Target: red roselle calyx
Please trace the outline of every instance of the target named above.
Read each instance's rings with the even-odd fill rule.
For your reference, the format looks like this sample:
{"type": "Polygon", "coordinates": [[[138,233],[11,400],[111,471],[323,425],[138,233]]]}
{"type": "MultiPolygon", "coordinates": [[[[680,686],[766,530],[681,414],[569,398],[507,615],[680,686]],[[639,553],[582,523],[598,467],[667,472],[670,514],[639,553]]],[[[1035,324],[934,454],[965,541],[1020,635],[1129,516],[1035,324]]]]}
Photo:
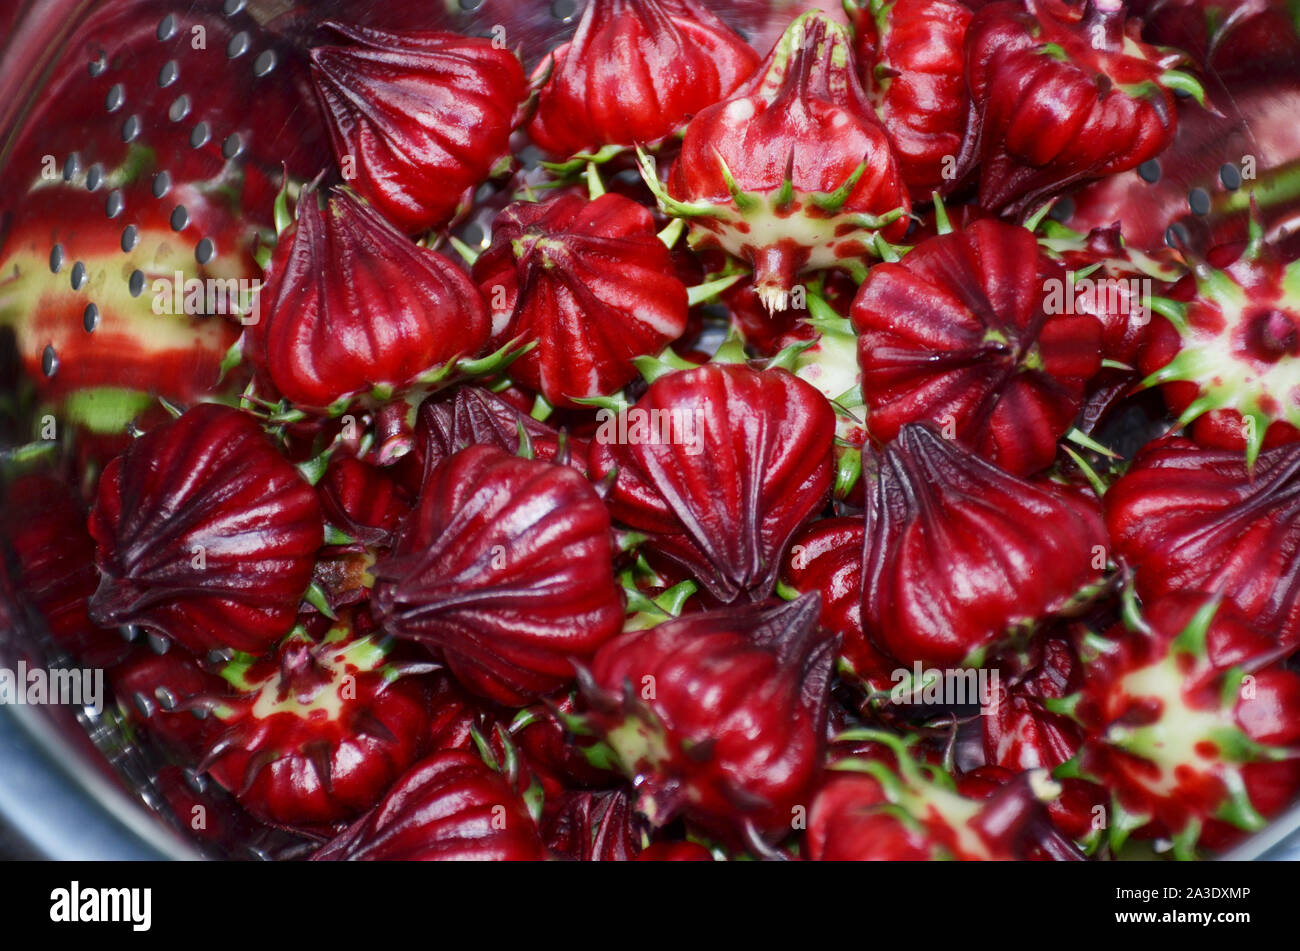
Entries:
{"type": "Polygon", "coordinates": [[[1260,828],[1293,800],[1300,787],[1300,676],[1281,667],[1274,644],[1229,603],[1204,595],[1182,594],[1152,602],[1143,618],[1132,604],[1126,619],[1131,629],[1118,628],[1105,639],[1092,638],[1092,655],[1080,692],[1068,705],[1087,729],[1087,743],[1070,771],[1101,780],[1112,793],[1108,828],[1112,847],[1118,850],[1130,833],[1171,836],[1177,858],[1194,858],[1197,845],[1217,850],[1260,828]]]}
{"type": "Polygon", "coordinates": [[[832,478],[831,454],[835,422],[829,403],[815,389],[783,370],[758,371],[742,365],[712,363],[692,370],[674,371],[657,379],[629,412],[645,420],[670,420],[683,438],[658,438],[619,441],[615,434],[598,435],[591,446],[590,473],[593,480],[614,479],[606,500],[614,519],[646,536],[646,546],[689,570],[718,601],[761,600],[773,591],[782,551],[795,532],[821,509],[827,498],[832,478]]]}
{"type": "Polygon", "coordinates": [[[170,650],[160,655],[148,648],[140,648],[110,672],[109,678],[121,712],[127,721],[141,728],[169,751],[178,754],[190,763],[198,762],[225,729],[224,724],[205,707],[187,703],[195,697],[214,699],[233,692],[228,683],[202,666],[196,658],[182,650],[170,650]]]}
{"type": "Polygon", "coordinates": [[[430,473],[392,555],[375,565],[375,607],[387,630],[396,637],[417,641],[440,653],[461,684],[471,691],[507,705],[519,706],[573,681],[573,661],[586,659],[622,628],[623,598],[611,572],[614,550],[609,515],[592,485],[570,467],[511,456],[495,446],[475,445],[446,460],[430,473]]]}
{"type": "Polygon", "coordinates": [[[491,307],[494,344],[514,338],[537,346],[511,366],[511,377],[556,405],[572,406],[574,399],[610,395],[636,376],[634,357],[656,354],[682,334],[687,322],[688,291],[674,272],[668,248],[658,239],[653,216],[644,205],[610,192],[592,201],[571,193],[541,203],[520,202],[507,207],[494,222],[492,246],[475,262],[473,276],[491,307]]]}
{"type": "Polygon", "coordinates": [[[690,220],[696,245],[719,247],[754,266],[756,290],[771,312],[785,307],[800,271],[858,264],[873,250],[877,233],[894,240],[905,233],[910,203],[886,136],[857,77],[851,38],[846,29],[816,10],[796,18],[758,71],[728,100],[705,109],[688,125],[680,154],[669,173],[666,186],[661,186],[651,160],[643,160],[643,175],[667,213],[690,220]]]}
{"type": "Polygon", "coordinates": [[[962,176],[979,162],[979,205],[988,211],[1023,214],[1075,183],[1131,169],[1159,154],[1172,142],[1177,122],[1175,89],[1202,96],[1200,86],[1191,76],[1172,68],[1184,58],[1181,53],[1159,49],[1140,42],[1140,21],[1127,18],[1126,5],[1118,0],[1092,0],[1075,7],[1055,0],[992,3],[977,12],[968,27],[966,39],[966,76],[976,115],[968,133],[974,137],[957,170],[962,176]]]}
{"type": "Polygon", "coordinates": [[[964,38],[972,15],[967,6],[957,0],[845,0],[845,10],[853,27],[861,81],[893,146],[903,181],[907,184],[914,202],[928,201],[936,188],[946,193],[956,182],[956,171],[970,112],[964,69],[964,38]]]}
{"type": "Polygon", "coordinates": [[[858,350],[868,428],[874,439],[888,443],[906,423],[928,420],[1010,472],[1024,475],[1043,469],[1055,460],[1057,440],[1068,431],[1083,403],[1087,382],[1101,367],[1102,326],[1093,315],[1062,313],[1067,272],[1040,252],[1034,235],[1024,227],[983,219],[960,231],[926,239],[899,262],[874,266],[853,304],[852,320],[859,333],[858,350]]]}
{"type": "Polygon", "coordinates": [[[95,565],[95,545],[87,530],[84,504],[73,488],[53,473],[33,472],[14,479],[3,486],[3,503],[0,507],[0,554],[12,558],[16,568],[13,581],[18,600],[38,612],[45,629],[58,646],[91,667],[108,667],[123,659],[130,646],[117,631],[102,628],[89,619],[88,602],[100,581],[95,565]]]}
{"type": "MultiPolygon", "coordinates": [[[[1035,667],[1016,682],[996,684],[980,722],[986,763],[1017,773],[1035,769],[1055,770],[1077,755],[1085,738],[1082,726],[1053,708],[1078,688],[1082,678],[1082,666],[1068,640],[1055,635],[1042,641],[1041,658],[1035,667]]],[[[1053,824],[1070,838],[1095,847],[1105,823],[1099,821],[1104,795],[1103,787],[1078,777],[1060,778],[1061,794],[1045,805],[1053,824]]]]}
{"type": "Polygon", "coordinates": [[[459,751],[447,751],[435,754],[414,766],[368,813],[313,855],[314,860],[421,860],[536,861],[545,857],[538,830],[529,812],[503,776],[490,769],[477,755],[459,751]]]}
{"type": "Polygon", "coordinates": [[[781,571],[781,582],[799,593],[817,592],[821,601],[820,621],[824,628],[840,637],[839,675],[861,686],[871,694],[888,694],[892,683],[891,674],[901,665],[880,652],[865,635],[862,623],[862,573],[865,526],[863,518],[839,517],[818,520],[794,538],[781,571]]]}
{"type": "Polygon", "coordinates": [[[627,793],[619,789],[600,792],[576,792],[567,794],[543,829],[543,836],[549,850],[558,857],[576,861],[628,861],[636,859],[642,848],[642,836],[627,793]]]}
{"type": "Polygon", "coordinates": [[[809,811],[806,838],[808,857],[813,861],[924,860],[947,858],[962,860],[1004,860],[1028,858],[1038,850],[1058,859],[1080,859],[1076,851],[1049,831],[1043,806],[1061,791],[1044,770],[1028,771],[982,800],[963,794],[948,774],[915,758],[904,740],[877,730],[856,731],[861,737],[885,744],[893,753],[893,762],[877,757],[842,760],[835,765],[818,792],[809,811]]]}
{"type": "Polygon", "coordinates": [[[446,223],[500,162],[509,157],[509,137],[518,120],[518,109],[527,89],[523,68],[514,52],[497,47],[492,40],[437,32],[393,32],[332,22],[322,25],[347,43],[316,46],[310,52],[315,90],[325,113],[336,159],[345,180],[404,232],[419,233],[446,223]]]}
{"type": "Polygon", "coordinates": [[[462,384],[452,392],[438,395],[425,401],[418,412],[413,454],[426,472],[462,449],[478,444],[495,445],[513,454],[522,453],[544,461],[571,464],[580,471],[585,471],[588,447],[587,442],[556,430],[486,389],[462,384]],[[521,447],[521,431],[526,445],[521,447]]]}
{"type": "Polygon", "coordinates": [[[654,143],[679,129],[691,116],[729,94],[758,64],[758,55],[723,22],[694,0],[591,0],[572,40],[556,48],[539,66],[534,79],[545,78],[528,134],[543,150],[561,159],[580,153],[599,153],[604,147],[654,143]]]}
{"type": "Polygon", "coordinates": [[[344,623],[315,643],[301,627],[261,660],[237,659],[221,671],[236,693],[212,698],[190,698],[191,704],[201,704],[226,727],[205,753],[201,765],[253,815],[277,825],[312,828],[352,819],[369,807],[424,750],[430,730],[423,687],[414,679],[399,679],[407,671],[387,663],[386,648],[371,637],[358,636],[344,623]]]}
{"type": "Polygon", "coordinates": [[[1129,472],[1112,486],[1105,496],[1106,519],[1117,556],[1136,571],[1136,589],[1145,601],[1185,591],[1213,590],[1221,593],[1281,645],[1294,648],[1300,641],[1300,579],[1295,568],[1300,561],[1300,444],[1261,451],[1252,471],[1241,451],[1204,449],[1184,439],[1167,439],[1152,444],[1139,454],[1129,472]]]}
{"type": "Polygon", "coordinates": [[[142,436],[105,468],[90,521],[102,581],[90,602],[90,616],[101,625],[138,624],[198,653],[226,647],[260,654],[293,627],[301,599],[311,579],[314,558],[323,541],[323,522],[317,495],[288,461],[281,457],[250,415],[217,404],[203,404],[142,436]]]}
{"type": "Polygon", "coordinates": [[[297,408],[339,412],[359,396],[382,402],[413,387],[443,382],[457,358],[477,358],[491,330],[487,307],[467,275],[442,255],[418,246],[345,189],[335,189],[322,210],[315,192],[305,192],[298,201],[296,225],[280,237],[261,297],[261,320],[247,331],[246,345],[249,358],[297,408]]]}
{"type": "Polygon", "coordinates": [[[381,547],[390,547],[402,521],[411,510],[412,502],[398,483],[384,470],[352,457],[344,456],[331,461],[317,488],[324,516],[329,523],[360,544],[381,547]]]}
{"type": "Polygon", "coordinates": [[[1097,504],[1076,491],[1014,477],[923,425],[909,425],[883,453],[863,456],[867,488],[862,620],[867,635],[878,647],[907,664],[917,661],[934,666],[980,666],[991,649],[1032,632],[1042,620],[1087,602],[1106,575],[1107,533],[1097,504]]]}
{"type": "Polygon", "coordinates": [[[1251,221],[1252,238],[1240,256],[1221,271],[1202,261],[1195,262],[1193,274],[1175,292],[1190,290],[1190,300],[1157,299],[1152,302],[1160,315],[1154,319],[1140,362],[1148,385],[1163,384],[1162,390],[1180,425],[1194,425],[1192,432],[1198,442],[1215,447],[1245,449],[1248,465],[1253,465],[1262,447],[1300,441],[1300,262],[1287,262],[1263,243],[1258,222],[1251,221]]]}
{"type": "Polygon", "coordinates": [[[692,615],[615,638],[598,653],[581,685],[591,708],[580,729],[601,739],[605,755],[635,783],[635,808],[657,827],[681,814],[731,841],[743,841],[747,828],[764,836],[785,838],[820,771],[824,748],[826,709],[836,638],[819,629],[817,597],[805,596],[793,602],[771,606],[751,605],[692,615]]]}

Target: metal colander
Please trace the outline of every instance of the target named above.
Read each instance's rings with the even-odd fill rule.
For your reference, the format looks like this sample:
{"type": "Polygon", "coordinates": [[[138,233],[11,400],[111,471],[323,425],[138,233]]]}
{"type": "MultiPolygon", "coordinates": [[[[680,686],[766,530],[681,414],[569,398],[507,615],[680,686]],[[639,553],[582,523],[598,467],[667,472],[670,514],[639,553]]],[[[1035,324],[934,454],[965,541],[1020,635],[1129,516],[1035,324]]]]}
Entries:
{"type": "MultiPolygon", "coordinates": [[[[12,0],[0,14],[0,249],[17,234],[32,235],[29,262],[40,259],[50,286],[67,281],[56,324],[39,329],[48,339],[23,341],[23,353],[40,353],[37,365],[22,366],[0,343],[0,400],[7,409],[0,424],[0,451],[30,442],[43,405],[24,380],[39,374],[47,390],[92,374],[98,387],[130,389],[130,367],[115,368],[111,329],[102,325],[108,302],[148,293],[150,278],[164,266],[200,276],[246,274],[260,232],[271,224],[274,188],[248,189],[245,180],[257,174],[274,186],[281,161],[306,179],[333,162],[327,140],[311,123],[294,122],[298,110],[313,109],[303,56],[319,23],[332,19],[391,29],[445,29],[473,35],[500,34],[521,49],[529,70],[577,24],[580,0],[330,0],[296,3],[291,0],[12,0]],[[207,193],[193,187],[236,187],[243,178],[245,232],[206,233],[196,209],[207,193]],[[125,188],[111,173],[126,157],[145,164],[144,187],[125,188]]],[[[224,794],[200,776],[168,770],[161,754],[133,734],[111,707],[103,715],[57,707],[0,707],[0,817],[19,829],[34,853],[54,857],[290,857],[303,851],[304,840],[230,820],[198,840],[162,784],[180,784],[219,807],[224,794]]],[[[812,6],[838,11],[837,0],[710,0],[709,6],[763,52],[794,16],[812,6]]],[[[40,620],[23,614],[0,587],[0,664],[71,665],[41,630],[40,620]]],[[[1218,161],[1169,176],[1144,165],[1141,178],[1153,188],[1191,196],[1182,224],[1192,236],[1212,231],[1198,202],[1225,192],[1218,161]]],[[[1233,853],[1239,857],[1300,855],[1299,809],[1233,853]]],[[[1265,167],[1300,158],[1279,135],[1254,136],[1247,122],[1233,115],[1233,136],[1245,137],[1265,167]]],[[[487,221],[481,216],[462,225],[462,235],[471,245],[483,242],[487,221]]],[[[1152,214],[1167,215],[1168,203],[1152,198],[1152,214]]],[[[0,274],[0,309],[4,303],[7,274],[0,274]]]]}

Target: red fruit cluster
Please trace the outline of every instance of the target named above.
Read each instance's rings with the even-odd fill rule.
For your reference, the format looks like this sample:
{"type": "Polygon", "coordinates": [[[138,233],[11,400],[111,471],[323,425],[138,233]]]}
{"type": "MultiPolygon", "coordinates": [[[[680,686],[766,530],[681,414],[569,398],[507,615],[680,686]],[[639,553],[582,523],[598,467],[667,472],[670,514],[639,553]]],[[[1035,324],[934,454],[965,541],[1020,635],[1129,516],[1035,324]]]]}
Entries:
{"type": "MultiPolygon", "coordinates": [[[[273,840],[319,860],[1115,859],[1145,847],[1187,858],[1231,848],[1300,796],[1300,488],[1300,275],[1293,245],[1257,223],[1232,247],[1172,247],[1143,253],[1125,239],[1156,227],[1129,206],[1076,232],[1062,199],[1083,184],[1162,161],[1200,93],[1177,52],[1148,44],[1180,35],[1223,86],[1288,48],[1271,2],[1193,30],[1187,12],[1223,12],[1219,0],[1122,4],[1114,0],[852,0],[842,21],[810,10],[755,50],[701,0],[590,0],[572,37],[545,50],[447,33],[329,22],[282,45],[286,88],[250,126],[243,159],[157,139],[158,153],[112,148],[83,157],[134,202],[164,168],[223,251],[211,273],[264,279],[250,312],[205,325],[189,314],[151,314],[105,263],[103,201],[75,161],[62,184],[9,175],[0,248],[0,319],[39,398],[31,444],[0,451],[0,618],[43,648],[107,670],[121,721],[161,764],[155,787],[173,809],[211,811],[204,848],[239,855],[273,840]],[[91,244],[65,250],[107,288],[96,326],[47,242],[64,213],[91,244]],[[273,148],[270,125],[293,132],[294,147],[273,148]]],[[[53,78],[68,112],[36,102],[34,116],[100,128],[61,67],[53,78]]],[[[170,230],[143,216],[140,274],[174,264],[170,230]]],[[[120,51],[138,53],[145,28],[122,12],[91,23],[123,27],[120,51]]],[[[1219,204],[1250,205],[1224,174],[1219,204]]],[[[209,122],[239,113],[214,101],[209,122]]],[[[34,160],[25,134],[12,154],[34,160]]]]}

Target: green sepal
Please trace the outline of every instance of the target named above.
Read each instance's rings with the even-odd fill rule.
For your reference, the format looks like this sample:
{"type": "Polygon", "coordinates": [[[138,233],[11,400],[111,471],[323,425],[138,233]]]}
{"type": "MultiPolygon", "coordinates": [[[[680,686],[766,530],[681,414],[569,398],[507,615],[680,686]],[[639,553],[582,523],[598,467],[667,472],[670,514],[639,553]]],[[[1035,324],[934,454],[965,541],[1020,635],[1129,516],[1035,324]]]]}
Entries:
{"type": "Polygon", "coordinates": [[[318,582],[313,581],[307,589],[303,597],[304,601],[316,608],[317,611],[330,620],[338,620],[337,616],[330,605],[326,592],[318,582]]]}
{"type": "Polygon", "coordinates": [[[1151,821],[1151,816],[1132,813],[1125,809],[1117,798],[1112,797],[1111,804],[1111,819],[1108,829],[1108,840],[1112,853],[1118,853],[1122,850],[1130,835],[1151,821]]]}
{"type": "Polygon", "coordinates": [[[711,300],[737,283],[744,275],[740,273],[735,273],[688,288],[688,306],[694,307],[711,300]]]}
{"type": "Polygon", "coordinates": [[[326,522],[324,528],[324,545],[329,546],[346,546],[355,544],[355,539],[331,523],[326,522]]]}
{"type": "Polygon", "coordinates": [[[847,446],[841,447],[837,453],[835,478],[833,492],[835,498],[840,499],[847,498],[862,477],[862,456],[860,447],[847,446]]]}

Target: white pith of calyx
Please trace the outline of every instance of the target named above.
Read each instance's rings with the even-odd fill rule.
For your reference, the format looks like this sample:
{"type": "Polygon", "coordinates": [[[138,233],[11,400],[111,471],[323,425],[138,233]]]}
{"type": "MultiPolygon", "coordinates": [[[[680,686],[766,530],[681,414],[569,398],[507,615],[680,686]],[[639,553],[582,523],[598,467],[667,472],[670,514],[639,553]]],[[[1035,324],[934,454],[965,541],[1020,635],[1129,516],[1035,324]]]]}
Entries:
{"type": "Polygon", "coordinates": [[[1121,679],[1116,688],[1126,696],[1157,699],[1161,705],[1160,715],[1155,722],[1130,730],[1112,727],[1105,737],[1123,750],[1130,739],[1140,739],[1141,751],[1132,752],[1159,768],[1159,777],[1136,774],[1136,781],[1155,796],[1168,797],[1175,793],[1180,785],[1176,772],[1180,768],[1193,770],[1202,775],[1219,775],[1236,767],[1197,748],[1206,743],[1217,750],[1213,736],[1226,730],[1238,731],[1231,706],[1208,710],[1194,708],[1187,703],[1183,690],[1187,677],[1172,654],[1160,662],[1135,670],[1121,679]]]}
{"type": "Polygon", "coordinates": [[[328,680],[324,681],[305,703],[299,694],[291,691],[284,697],[280,697],[281,677],[278,673],[270,677],[257,686],[257,696],[251,711],[254,718],[263,719],[279,714],[287,714],[306,719],[323,712],[330,721],[339,719],[346,704],[355,699],[342,696],[345,686],[352,682],[355,691],[355,678],[376,668],[384,655],[369,639],[363,639],[346,645],[336,650],[320,652],[314,660],[328,673],[328,680]]]}
{"type": "Polygon", "coordinates": [[[1245,296],[1234,286],[1235,293],[1219,293],[1212,299],[1222,315],[1221,327],[1217,332],[1192,325],[1184,336],[1183,348],[1174,359],[1179,370],[1175,379],[1195,383],[1202,393],[1213,394],[1220,408],[1236,410],[1244,415],[1261,412],[1273,418],[1300,425],[1300,357],[1284,356],[1269,364],[1234,354],[1234,333],[1240,331],[1246,319],[1247,311],[1260,312],[1275,309],[1287,314],[1300,327],[1300,315],[1288,304],[1285,293],[1265,302],[1249,305],[1245,296]],[[1260,404],[1271,400],[1275,405],[1266,407],[1260,404]]]}

